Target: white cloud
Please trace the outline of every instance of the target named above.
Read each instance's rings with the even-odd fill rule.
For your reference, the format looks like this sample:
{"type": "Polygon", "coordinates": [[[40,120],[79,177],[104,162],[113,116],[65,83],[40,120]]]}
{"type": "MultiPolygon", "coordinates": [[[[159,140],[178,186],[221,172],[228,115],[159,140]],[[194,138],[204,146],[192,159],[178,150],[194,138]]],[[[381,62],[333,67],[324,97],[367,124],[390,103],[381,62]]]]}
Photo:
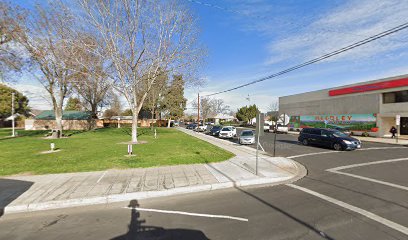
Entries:
{"type": "Polygon", "coordinates": [[[52,105],[47,91],[40,85],[24,84],[20,83],[18,84],[14,84],[11,86],[20,92],[24,95],[29,99],[29,105],[32,109],[47,110],[48,110],[52,109],[52,105]]]}
{"type": "MultiPolygon", "coordinates": [[[[271,42],[268,48],[271,55],[265,64],[271,64],[295,58],[301,60],[311,59],[322,55],[386,30],[406,22],[408,13],[408,0],[362,0],[360,1],[352,0],[347,3],[342,5],[323,15],[299,32],[287,34],[284,38],[280,38],[271,42]]],[[[408,33],[407,29],[402,31],[339,55],[329,61],[348,60],[354,61],[368,58],[393,51],[408,48],[408,42],[403,38],[408,33]]]]}

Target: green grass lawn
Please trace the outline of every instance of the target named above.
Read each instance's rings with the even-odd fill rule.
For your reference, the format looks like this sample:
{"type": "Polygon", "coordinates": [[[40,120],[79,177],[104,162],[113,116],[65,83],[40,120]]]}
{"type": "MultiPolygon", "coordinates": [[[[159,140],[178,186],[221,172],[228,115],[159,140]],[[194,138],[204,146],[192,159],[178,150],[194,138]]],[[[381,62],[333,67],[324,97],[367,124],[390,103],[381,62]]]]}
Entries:
{"type": "Polygon", "coordinates": [[[174,129],[157,128],[158,139],[154,139],[151,129],[139,128],[139,139],[148,143],[133,146],[134,157],[126,157],[128,145],[119,143],[130,141],[129,129],[104,128],[86,132],[70,132],[71,137],[60,139],[44,139],[44,134],[48,131],[18,131],[20,137],[14,138],[4,138],[4,130],[0,130],[0,176],[19,174],[37,174],[94,171],[116,168],[117,169],[147,167],[183,164],[202,163],[222,161],[231,158],[233,154],[215,146],[174,129]],[[39,152],[49,150],[52,142],[62,151],[43,155],[39,152]]]}

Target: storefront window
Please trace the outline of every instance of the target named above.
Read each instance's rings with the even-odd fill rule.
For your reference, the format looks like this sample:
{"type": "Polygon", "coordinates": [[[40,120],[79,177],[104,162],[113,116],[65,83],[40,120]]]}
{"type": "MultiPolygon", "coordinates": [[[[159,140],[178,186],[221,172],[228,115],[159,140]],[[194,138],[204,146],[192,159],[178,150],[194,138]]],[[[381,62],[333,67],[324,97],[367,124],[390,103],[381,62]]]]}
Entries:
{"type": "Polygon", "coordinates": [[[408,102],[408,90],[404,90],[406,91],[391,92],[387,93],[383,93],[383,102],[384,104],[389,103],[393,103],[408,102]]]}

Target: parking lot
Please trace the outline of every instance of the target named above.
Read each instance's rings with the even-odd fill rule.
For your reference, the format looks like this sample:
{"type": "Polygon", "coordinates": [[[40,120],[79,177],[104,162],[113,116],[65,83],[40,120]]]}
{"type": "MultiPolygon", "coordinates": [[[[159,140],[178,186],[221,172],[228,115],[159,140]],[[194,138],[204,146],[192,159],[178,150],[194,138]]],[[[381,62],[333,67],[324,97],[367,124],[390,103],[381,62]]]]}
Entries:
{"type": "MultiPolygon", "coordinates": [[[[263,136],[260,137],[260,142],[263,149],[266,152],[273,155],[275,145],[275,152],[276,156],[286,157],[319,153],[336,151],[330,148],[325,148],[318,146],[304,146],[298,142],[298,135],[289,133],[290,134],[276,134],[276,143],[274,143],[275,134],[270,132],[264,132],[263,136]]],[[[379,147],[388,147],[393,145],[379,143],[367,142],[363,142],[362,147],[363,149],[379,147]]],[[[226,140],[234,142],[238,144],[238,137],[241,132],[246,129],[255,130],[251,128],[245,128],[237,127],[237,137],[230,139],[226,139],[226,140]]],[[[255,144],[251,145],[247,145],[256,148],[255,144]]]]}

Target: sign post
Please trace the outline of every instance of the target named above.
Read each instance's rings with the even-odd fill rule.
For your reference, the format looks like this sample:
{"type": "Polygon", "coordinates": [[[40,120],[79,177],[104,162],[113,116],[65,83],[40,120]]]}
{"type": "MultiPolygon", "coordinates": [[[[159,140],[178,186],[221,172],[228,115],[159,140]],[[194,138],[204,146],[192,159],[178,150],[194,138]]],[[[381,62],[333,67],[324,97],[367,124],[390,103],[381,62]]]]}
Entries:
{"type": "Polygon", "coordinates": [[[396,143],[398,143],[398,139],[400,132],[400,120],[401,116],[400,115],[396,115],[396,119],[397,131],[396,139],[396,143]]]}
{"type": "Polygon", "coordinates": [[[15,108],[14,104],[15,98],[15,94],[16,93],[12,92],[12,115],[11,113],[12,121],[12,137],[15,137],[15,108]]]}
{"type": "Polygon", "coordinates": [[[263,127],[264,129],[264,114],[259,112],[258,112],[256,116],[256,153],[255,173],[257,176],[258,174],[258,160],[259,142],[260,136],[264,134],[263,127]]]}

